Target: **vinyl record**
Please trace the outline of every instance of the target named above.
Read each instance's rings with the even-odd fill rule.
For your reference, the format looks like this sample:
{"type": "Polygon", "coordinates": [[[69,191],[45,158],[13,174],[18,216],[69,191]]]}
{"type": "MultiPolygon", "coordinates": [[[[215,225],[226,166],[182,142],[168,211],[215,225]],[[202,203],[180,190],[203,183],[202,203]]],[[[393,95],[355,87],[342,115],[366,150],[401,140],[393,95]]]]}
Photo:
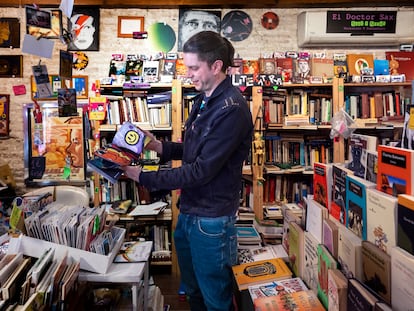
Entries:
{"type": "Polygon", "coordinates": [[[261,23],[264,28],[269,30],[274,29],[278,26],[279,22],[279,18],[277,14],[269,11],[269,12],[264,13],[261,18],[261,23]]]}
{"type": "Polygon", "coordinates": [[[221,25],[221,32],[223,36],[232,41],[241,41],[246,39],[250,34],[252,30],[253,24],[251,19],[249,15],[242,11],[238,10],[234,10],[229,12],[223,17],[221,25]]]}
{"type": "Polygon", "coordinates": [[[72,68],[78,70],[84,70],[87,66],[89,62],[89,59],[87,55],[83,52],[76,51],[74,52],[73,53],[73,63],[72,68]]]}
{"type": "Polygon", "coordinates": [[[153,23],[148,29],[148,38],[154,50],[159,51],[166,53],[172,50],[175,44],[176,40],[176,36],[174,31],[170,26],[165,23],[153,23]]]}

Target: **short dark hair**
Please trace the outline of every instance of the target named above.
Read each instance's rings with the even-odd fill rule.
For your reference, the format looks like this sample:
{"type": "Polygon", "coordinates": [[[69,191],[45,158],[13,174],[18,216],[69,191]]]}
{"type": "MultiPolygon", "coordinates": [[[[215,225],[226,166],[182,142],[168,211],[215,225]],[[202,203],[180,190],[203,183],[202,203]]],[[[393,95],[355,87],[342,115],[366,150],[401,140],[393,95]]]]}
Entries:
{"type": "Polygon", "coordinates": [[[190,38],[186,42],[183,47],[183,53],[194,53],[198,55],[199,59],[206,62],[210,67],[216,60],[220,60],[223,62],[223,66],[222,71],[226,72],[228,68],[233,65],[234,55],[235,51],[233,46],[228,39],[224,38],[218,33],[211,31],[201,31],[190,38]]]}

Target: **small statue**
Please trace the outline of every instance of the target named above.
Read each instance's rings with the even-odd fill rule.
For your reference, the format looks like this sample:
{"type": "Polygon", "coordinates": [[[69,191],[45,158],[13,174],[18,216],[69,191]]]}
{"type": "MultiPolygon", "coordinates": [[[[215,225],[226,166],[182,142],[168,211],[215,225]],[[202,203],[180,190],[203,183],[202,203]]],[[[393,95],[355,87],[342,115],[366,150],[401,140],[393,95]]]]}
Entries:
{"type": "Polygon", "coordinates": [[[264,142],[259,132],[256,132],[254,136],[253,147],[253,165],[255,166],[259,166],[258,175],[258,180],[262,181],[264,180],[263,175],[264,156],[265,156],[264,142]]]}

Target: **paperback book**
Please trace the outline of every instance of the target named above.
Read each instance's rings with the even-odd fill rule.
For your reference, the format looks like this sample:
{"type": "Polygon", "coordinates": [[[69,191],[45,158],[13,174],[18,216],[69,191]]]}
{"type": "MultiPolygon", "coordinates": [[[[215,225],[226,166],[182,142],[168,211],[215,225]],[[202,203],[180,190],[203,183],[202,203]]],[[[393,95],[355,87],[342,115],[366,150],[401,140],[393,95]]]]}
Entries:
{"type": "Polygon", "coordinates": [[[304,283],[302,279],[298,277],[293,277],[295,278],[290,278],[278,281],[268,282],[262,284],[250,286],[248,288],[252,301],[258,298],[272,296],[282,295],[295,292],[304,290],[308,290],[307,286],[304,283]]]}
{"type": "Polygon", "coordinates": [[[259,298],[254,301],[254,306],[255,310],[278,310],[282,311],[295,310],[304,310],[321,311],[325,311],[325,309],[313,291],[308,290],[306,291],[301,291],[290,293],[283,295],[272,296],[259,298]]]}

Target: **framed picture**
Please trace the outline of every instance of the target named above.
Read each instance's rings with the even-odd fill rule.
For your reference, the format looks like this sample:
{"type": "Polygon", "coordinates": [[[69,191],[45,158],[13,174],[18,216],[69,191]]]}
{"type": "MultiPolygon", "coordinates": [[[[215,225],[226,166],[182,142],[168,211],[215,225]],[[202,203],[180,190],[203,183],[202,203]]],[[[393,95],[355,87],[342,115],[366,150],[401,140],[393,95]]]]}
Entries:
{"type": "Polygon", "coordinates": [[[81,107],[77,108],[78,112],[78,116],[63,117],[59,117],[57,101],[48,103],[42,103],[37,107],[32,103],[24,106],[24,129],[26,134],[24,138],[24,148],[25,184],[31,186],[40,186],[66,184],[85,185],[85,163],[84,126],[81,107]],[[71,168],[69,178],[63,178],[65,169],[71,168]],[[35,119],[35,115],[39,112],[38,109],[43,117],[35,119]]]}
{"type": "Polygon", "coordinates": [[[51,27],[49,28],[44,28],[44,27],[27,24],[26,29],[27,27],[27,33],[33,36],[37,37],[41,37],[49,39],[60,39],[62,32],[63,27],[62,22],[62,14],[61,10],[57,9],[52,9],[51,11],[50,9],[51,17],[51,22],[50,20],[51,27]]]}
{"type": "Polygon", "coordinates": [[[126,16],[119,16],[118,19],[118,37],[127,38],[132,38],[133,36],[133,32],[143,32],[144,30],[144,17],[126,16]]]}
{"type": "Polygon", "coordinates": [[[51,29],[51,12],[46,10],[42,10],[38,8],[30,6],[26,6],[25,8],[26,18],[26,25],[29,26],[40,27],[46,29],[51,29]]]}
{"type": "Polygon", "coordinates": [[[68,50],[73,51],[99,51],[99,32],[100,14],[99,7],[87,7],[79,6],[73,8],[72,16],[68,20],[68,32],[73,34],[72,38],[68,44],[68,50]]]}
{"type": "Polygon", "coordinates": [[[76,75],[72,76],[72,89],[73,87],[76,91],[76,98],[79,99],[87,99],[88,97],[88,76],[84,75],[76,75]]]}
{"type": "Polygon", "coordinates": [[[53,74],[49,75],[49,80],[52,91],[52,96],[50,97],[43,97],[39,96],[39,91],[38,93],[36,81],[34,76],[31,76],[31,96],[32,100],[43,101],[48,101],[57,100],[58,96],[58,91],[59,89],[64,87],[68,88],[72,87],[72,80],[69,80],[65,79],[63,84],[61,79],[59,75],[57,74],[53,74]]]}
{"type": "Polygon", "coordinates": [[[4,138],[9,137],[9,123],[10,103],[10,95],[6,94],[0,94],[0,138],[4,138]]]}
{"type": "Polygon", "coordinates": [[[70,52],[62,50],[60,50],[60,54],[59,73],[61,79],[68,79],[68,80],[72,78],[73,58],[73,54],[70,52]]]}
{"type": "Polygon", "coordinates": [[[20,48],[20,24],[19,19],[15,18],[0,18],[0,30],[2,30],[2,36],[0,36],[0,48],[20,48]]]}
{"type": "Polygon", "coordinates": [[[10,78],[23,77],[23,56],[21,55],[0,55],[0,78],[10,78]]]}

